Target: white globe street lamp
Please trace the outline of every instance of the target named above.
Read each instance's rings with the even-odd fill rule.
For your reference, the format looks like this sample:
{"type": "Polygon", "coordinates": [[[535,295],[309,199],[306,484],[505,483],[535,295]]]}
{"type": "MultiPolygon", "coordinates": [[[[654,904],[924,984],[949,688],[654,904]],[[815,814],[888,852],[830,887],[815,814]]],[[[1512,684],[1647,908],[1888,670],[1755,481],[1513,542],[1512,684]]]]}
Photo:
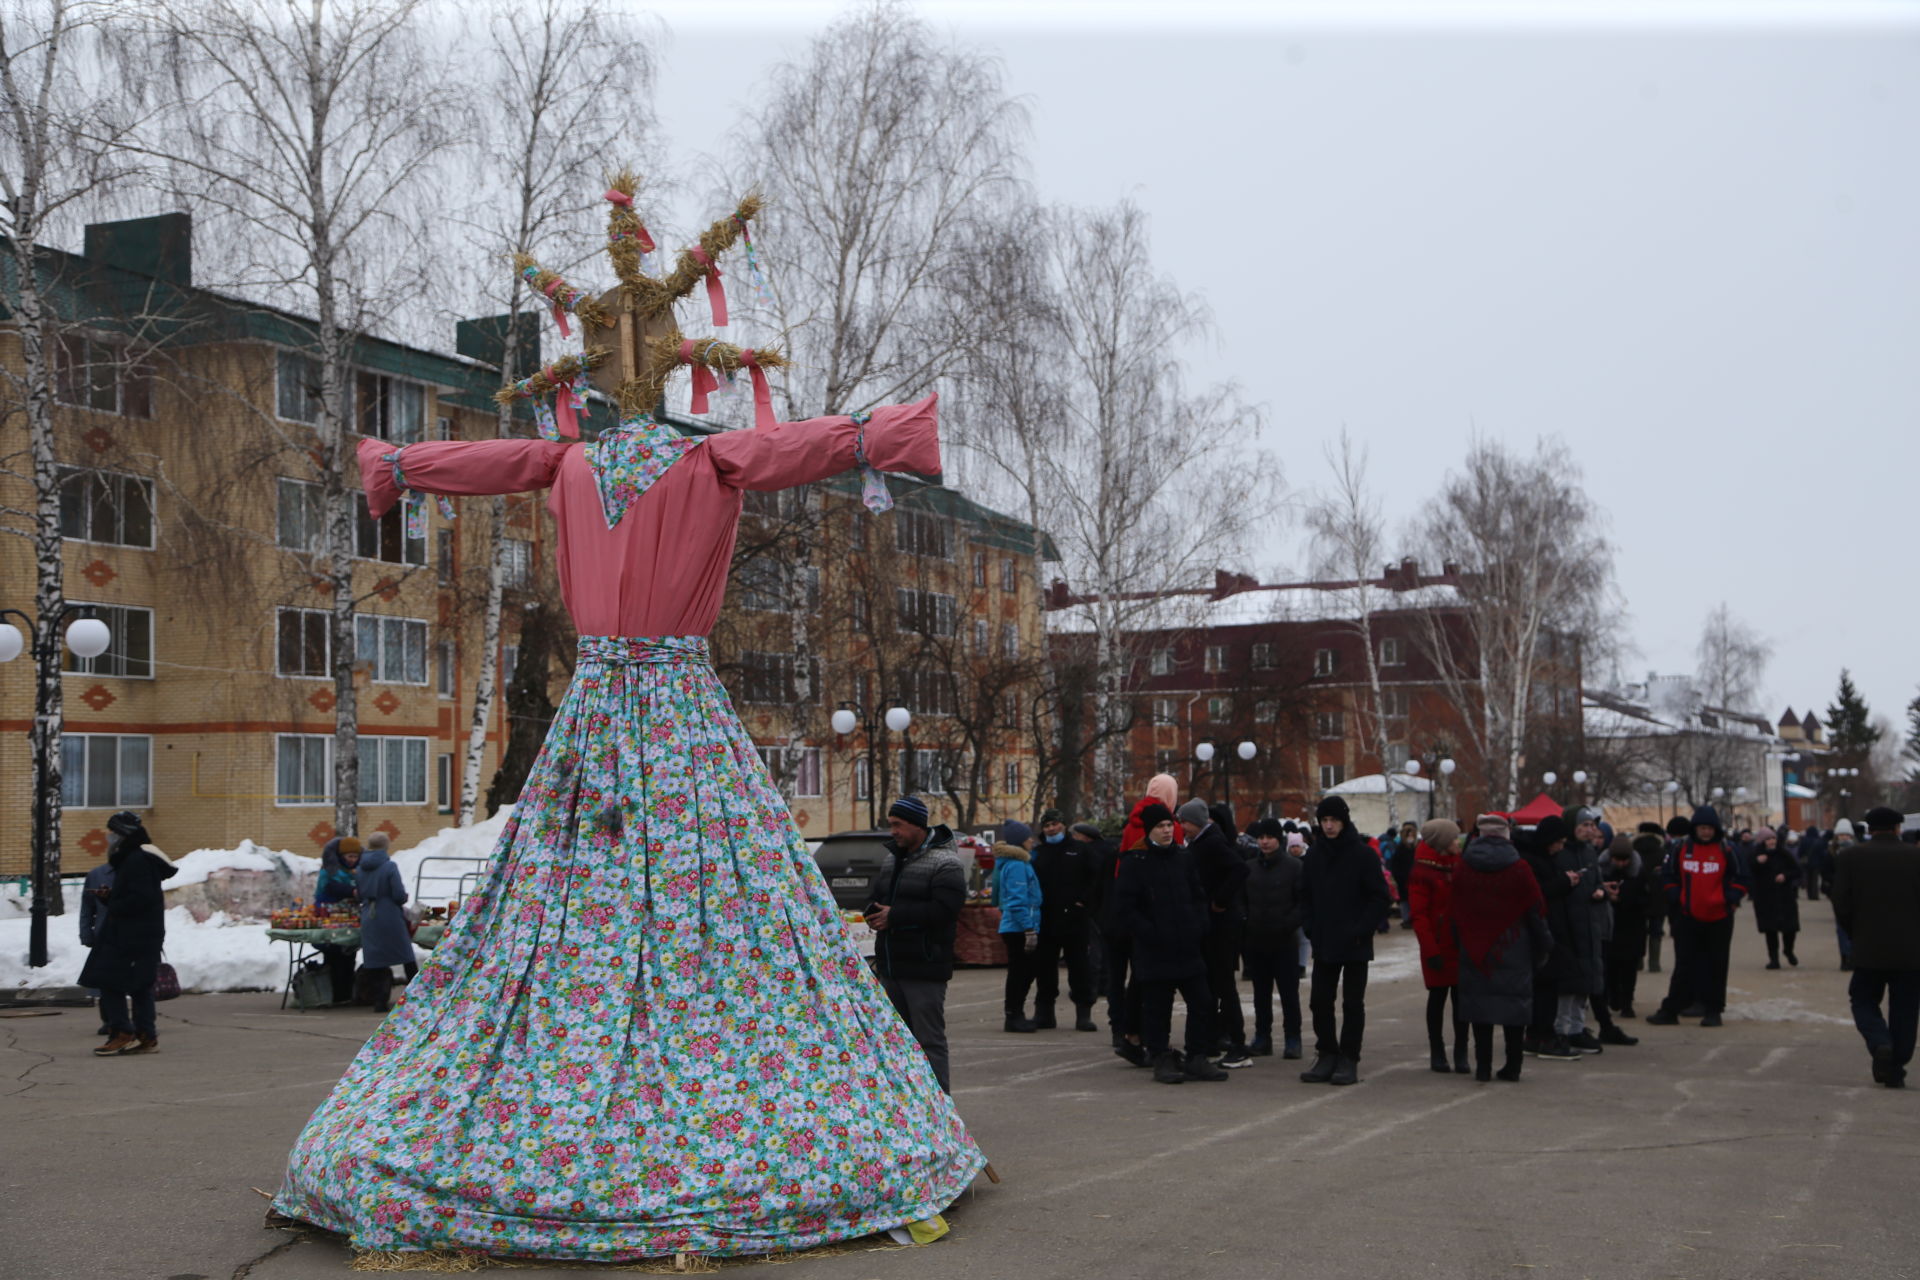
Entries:
{"type": "Polygon", "coordinates": [[[84,659],[95,658],[106,652],[111,642],[111,633],[105,621],[92,618],[81,618],[72,623],[66,633],[66,645],[77,656],[84,659]]]}
{"type": "Polygon", "coordinates": [[[1453,774],[1457,767],[1457,763],[1451,758],[1445,758],[1440,761],[1438,767],[1440,771],[1443,775],[1449,776],[1453,774]]]}
{"type": "Polygon", "coordinates": [[[1589,776],[1585,770],[1577,770],[1572,774],[1573,782],[1577,785],[1584,785],[1587,781],[1589,776]]]}
{"type": "Polygon", "coordinates": [[[1544,784],[1548,787],[1552,787],[1558,781],[1558,777],[1555,772],[1549,771],[1542,775],[1544,784]]]}
{"type": "Polygon", "coordinates": [[[1211,742],[1201,742],[1195,748],[1195,756],[1202,764],[1211,762],[1215,754],[1215,748],[1211,742]]]}
{"type": "Polygon", "coordinates": [[[1670,796],[1676,793],[1680,790],[1680,784],[1675,780],[1670,780],[1664,784],[1663,791],[1670,796]]]}
{"type": "Polygon", "coordinates": [[[24,649],[24,640],[20,629],[12,624],[0,624],[0,662],[13,661],[24,649]]]}
{"type": "Polygon", "coordinates": [[[831,717],[831,725],[835,733],[842,736],[852,733],[857,725],[857,718],[854,712],[849,709],[842,708],[834,712],[831,717]]]}
{"type": "Polygon", "coordinates": [[[1410,758],[1404,763],[1404,772],[1410,776],[1417,776],[1421,773],[1422,765],[1418,759],[1410,758]]]}
{"type": "Polygon", "coordinates": [[[895,732],[903,732],[910,727],[912,720],[911,712],[903,707],[896,706],[887,710],[884,718],[887,728],[895,732]]]}
{"type": "Polygon", "coordinates": [[[1244,761],[1251,761],[1257,755],[1257,747],[1252,741],[1243,741],[1238,744],[1236,751],[1240,759],[1244,761]]]}

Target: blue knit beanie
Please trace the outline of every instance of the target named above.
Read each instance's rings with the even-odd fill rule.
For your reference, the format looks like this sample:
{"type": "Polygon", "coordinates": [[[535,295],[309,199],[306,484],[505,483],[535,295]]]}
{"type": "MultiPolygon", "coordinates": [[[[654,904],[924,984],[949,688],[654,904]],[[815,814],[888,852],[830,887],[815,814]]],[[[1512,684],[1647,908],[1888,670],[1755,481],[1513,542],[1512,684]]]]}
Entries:
{"type": "Polygon", "coordinates": [[[1000,833],[1000,839],[1006,843],[1019,846],[1023,846],[1032,836],[1031,830],[1028,825],[1017,820],[1004,823],[1000,833]]]}
{"type": "Polygon", "coordinates": [[[897,817],[925,829],[930,829],[930,816],[928,806],[916,796],[909,795],[898,798],[888,810],[888,817],[897,817]]]}

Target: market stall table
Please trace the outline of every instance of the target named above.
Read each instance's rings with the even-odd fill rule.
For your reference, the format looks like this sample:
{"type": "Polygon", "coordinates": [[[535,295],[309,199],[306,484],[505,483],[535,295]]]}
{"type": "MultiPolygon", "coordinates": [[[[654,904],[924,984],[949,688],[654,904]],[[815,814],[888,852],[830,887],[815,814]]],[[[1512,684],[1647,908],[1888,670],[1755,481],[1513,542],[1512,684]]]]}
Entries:
{"type": "MultiPolygon", "coordinates": [[[[270,939],[287,943],[289,949],[287,973],[282,994],[281,1009],[285,1008],[294,991],[294,985],[303,965],[310,961],[323,958],[319,948],[322,944],[357,949],[360,945],[360,931],[356,926],[309,928],[268,928],[267,935],[270,939]]],[[[422,923],[413,934],[413,942],[417,947],[432,950],[443,937],[447,927],[446,922],[422,923]]]]}
{"type": "Polygon", "coordinates": [[[999,966],[1005,963],[1005,954],[999,940],[998,927],[1000,919],[1000,909],[986,902],[968,902],[961,910],[957,924],[954,949],[956,963],[980,966],[999,966]]]}

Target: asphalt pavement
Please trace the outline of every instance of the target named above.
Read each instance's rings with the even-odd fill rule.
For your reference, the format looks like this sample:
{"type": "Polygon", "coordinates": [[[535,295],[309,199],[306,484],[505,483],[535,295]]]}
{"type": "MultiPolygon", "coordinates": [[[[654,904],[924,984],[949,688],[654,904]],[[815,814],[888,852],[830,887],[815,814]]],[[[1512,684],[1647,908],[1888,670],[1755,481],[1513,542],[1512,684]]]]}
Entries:
{"type": "MultiPolygon", "coordinates": [[[[1769,973],[1749,916],[1737,925],[1730,1011],[1724,1028],[1627,1026],[1643,1043],[1566,1065],[1529,1059],[1518,1086],[1429,1071],[1417,975],[1373,984],[1361,1085],[1344,1089],[1300,1083],[1300,1064],[1268,1057],[1219,1084],[1158,1085],[1110,1054],[1105,1033],[1008,1034],[1000,1030],[999,970],[962,972],[949,990],[957,1103],[1004,1181],[980,1185],[951,1210],[952,1236],[931,1247],[904,1250],[875,1240],[780,1264],[789,1280],[1201,1277],[1553,1277],[1891,1280],[1920,1275],[1920,1230],[1913,1208],[1920,1091],[1877,1087],[1851,1023],[1826,903],[1803,904],[1802,966],[1769,973]]],[[[188,996],[164,1005],[160,1055],[96,1061],[91,1011],[0,1018],[0,1275],[9,1280],[309,1280],[346,1274],[351,1256],[341,1242],[263,1229],[264,1191],[276,1188],[292,1138],[376,1023],[367,1011],[281,1012],[273,995],[188,996]]],[[[1382,971],[1409,974],[1410,934],[1382,939],[1382,971]]],[[[1642,975],[1643,1013],[1655,1005],[1665,977],[1642,975]]],[[[577,1274],[578,1269],[534,1268],[526,1276],[577,1274]]]]}

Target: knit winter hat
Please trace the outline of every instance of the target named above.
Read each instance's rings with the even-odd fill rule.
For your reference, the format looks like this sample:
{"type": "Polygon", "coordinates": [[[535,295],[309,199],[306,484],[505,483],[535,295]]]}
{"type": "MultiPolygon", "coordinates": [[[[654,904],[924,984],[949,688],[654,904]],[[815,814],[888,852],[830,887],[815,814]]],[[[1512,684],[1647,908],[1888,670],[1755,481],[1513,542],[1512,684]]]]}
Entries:
{"type": "Polygon", "coordinates": [[[1847,818],[1843,817],[1836,822],[1833,831],[1834,835],[1844,834],[1850,836],[1855,834],[1854,824],[1847,818]]]}
{"type": "Polygon", "coordinates": [[[1032,836],[1031,830],[1025,823],[1016,820],[1007,822],[1001,827],[1000,841],[1015,845],[1024,845],[1032,836]]]}
{"type": "Polygon", "coordinates": [[[1317,819],[1334,818],[1351,825],[1350,809],[1344,797],[1332,794],[1322,799],[1317,806],[1315,815],[1317,819]]]}
{"type": "Polygon", "coordinates": [[[1180,821],[1202,828],[1208,825],[1212,820],[1208,807],[1204,801],[1196,797],[1190,799],[1180,806],[1176,815],[1180,821]]]}
{"type": "Polygon", "coordinates": [[[1436,851],[1443,850],[1459,838],[1460,832],[1458,825],[1447,819],[1436,818],[1426,823],[1420,829],[1420,840],[1436,851]]]}
{"type": "Polygon", "coordinates": [[[1905,822],[1904,815],[1898,810],[1885,806],[1878,806],[1869,810],[1864,817],[1864,823],[1869,832],[1880,831],[1900,831],[1905,822]]]}
{"type": "Polygon", "coordinates": [[[1543,850],[1558,841],[1563,841],[1569,838],[1571,834],[1564,820],[1557,815],[1548,815],[1537,825],[1534,835],[1538,847],[1543,850]]]}
{"type": "Polygon", "coordinates": [[[1306,841],[1304,835],[1297,831],[1286,833],[1286,847],[1290,850],[1301,849],[1305,847],[1306,841]]]}
{"type": "Polygon", "coordinates": [[[1476,829],[1481,834],[1505,836],[1511,831],[1511,821],[1507,815],[1496,812],[1488,812],[1478,816],[1475,823],[1476,829]]]}
{"type": "Polygon", "coordinates": [[[929,810],[926,804],[918,797],[909,795],[897,799],[888,810],[888,816],[898,818],[925,829],[930,829],[929,810]]]}
{"type": "Polygon", "coordinates": [[[1633,838],[1631,846],[1633,850],[1639,853],[1644,861],[1650,861],[1663,857],[1666,847],[1665,836],[1658,832],[1639,834],[1633,838]]]}
{"type": "Polygon", "coordinates": [[[1256,819],[1247,829],[1247,834],[1257,839],[1267,837],[1278,839],[1284,839],[1285,833],[1279,821],[1271,817],[1256,819]]]}
{"type": "Polygon", "coordinates": [[[1609,853],[1611,857],[1624,859],[1632,857],[1635,847],[1635,838],[1624,833],[1620,833],[1613,838],[1609,845],[1609,853]]]}
{"type": "Polygon", "coordinates": [[[1144,806],[1139,812],[1139,819],[1144,830],[1149,833],[1161,823],[1174,821],[1174,814],[1163,804],[1156,801],[1144,806]]]}
{"type": "Polygon", "coordinates": [[[1057,808],[1049,808],[1043,812],[1039,819],[1043,828],[1046,824],[1056,822],[1066,824],[1063,812],[1057,808]]]}
{"type": "Polygon", "coordinates": [[[346,837],[341,839],[337,847],[337,852],[342,855],[351,854],[360,854],[363,850],[362,844],[356,837],[346,837]]]}

